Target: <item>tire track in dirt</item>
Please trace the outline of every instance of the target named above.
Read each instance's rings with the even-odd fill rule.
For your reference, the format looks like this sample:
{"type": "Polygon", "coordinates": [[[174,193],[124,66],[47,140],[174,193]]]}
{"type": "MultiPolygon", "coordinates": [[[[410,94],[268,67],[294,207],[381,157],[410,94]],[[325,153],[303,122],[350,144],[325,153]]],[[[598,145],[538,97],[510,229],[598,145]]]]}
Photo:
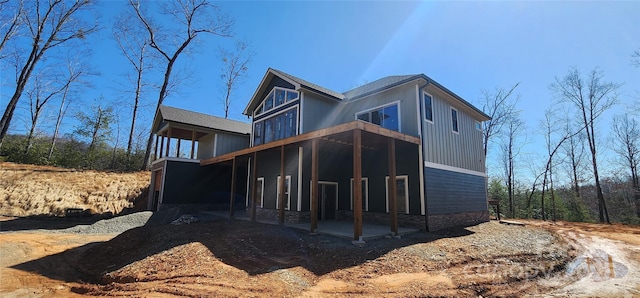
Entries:
{"type": "Polygon", "coordinates": [[[602,232],[594,233],[579,226],[575,227],[555,226],[551,224],[543,224],[544,227],[555,232],[576,249],[577,254],[575,259],[567,265],[561,278],[545,278],[540,281],[541,285],[552,287],[558,289],[544,295],[546,297],[640,297],[640,263],[637,256],[640,249],[636,246],[623,241],[604,238],[602,232]]]}

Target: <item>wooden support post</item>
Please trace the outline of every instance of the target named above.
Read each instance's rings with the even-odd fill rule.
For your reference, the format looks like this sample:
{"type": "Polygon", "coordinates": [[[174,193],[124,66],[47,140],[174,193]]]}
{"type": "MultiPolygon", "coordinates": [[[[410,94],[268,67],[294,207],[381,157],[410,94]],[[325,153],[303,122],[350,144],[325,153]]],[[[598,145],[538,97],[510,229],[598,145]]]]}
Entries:
{"type": "Polygon", "coordinates": [[[278,199],[279,205],[279,211],[278,209],[279,215],[278,220],[280,225],[284,224],[285,208],[284,204],[285,192],[285,150],[284,146],[281,146],[280,163],[280,179],[278,187],[280,191],[278,199]]]}
{"type": "Polygon", "coordinates": [[[251,172],[252,170],[251,191],[251,221],[254,222],[256,221],[256,215],[257,193],[257,152],[253,153],[252,167],[251,172]]]}
{"type": "Polygon", "coordinates": [[[231,179],[230,203],[229,219],[234,219],[234,213],[235,205],[234,207],[236,184],[236,159],[235,156],[232,160],[231,179]]]}
{"type": "Polygon", "coordinates": [[[353,167],[354,187],[353,191],[354,195],[353,209],[354,223],[354,241],[361,241],[362,231],[362,167],[361,169],[362,161],[362,143],[361,130],[356,128],[353,132],[353,167]]]}
{"type": "Polygon", "coordinates": [[[162,132],[161,134],[161,138],[160,151],[159,158],[162,158],[163,156],[164,148],[165,132],[162,132]]]}
{"type": "Polygon", "coordinates": [[[167,133],[167,137],[166,150],[165,155],[166,153],[166,157],[171,157],[170,154],[170,149],[171,131],[171,127],[169,127],[167,133]]]}
{"type": "Polygon", "coordinates": [[[396,157],[395,150],[396,152],[395,140],[392,138],[388,138],[388,173],[389,177],[388,184],[388,188],[390,220],[391,231],[394,236],[398,236],[398,224],[397,203],[396,164],[396,157]]]}
{"type": "Polygon", "coordinates": [[[158,149],[159,135],[156,134],[156,138],[154,148],[154,155],[153,160],[159,159],[158,158],[158,149]]]}
{"type": "Polygon", "coordinates": [[[311,174],[311,203],[310,208],[311,222],[310,233],[317,233],[318,221],[318,165],[319,154],[318,149],[318,139],[312,139],[312,151],[311,174]]]}
{"type": "Polygon", "coordinates": [[[191,143],[191,147],[190,158],[193,159],[194,159],[195,145],[196,132],[194,131],[192,131],[191,143]]]}
{"type": "Polygon", "coordinates": [[[177,140],[176,156],[176,157],[180,157],[180,150],[181,144],[181,140],[179,137],[177,140]]]}

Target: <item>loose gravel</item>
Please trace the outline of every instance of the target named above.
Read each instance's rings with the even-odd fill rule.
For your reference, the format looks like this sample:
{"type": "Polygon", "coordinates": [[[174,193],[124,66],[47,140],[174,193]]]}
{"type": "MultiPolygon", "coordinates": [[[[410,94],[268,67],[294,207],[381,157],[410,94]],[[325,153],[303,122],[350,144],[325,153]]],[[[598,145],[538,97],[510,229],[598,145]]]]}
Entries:
{"type": "Polygon", "coordinates": [[[90,225],[79,225],[69,228],[56,231],[63,233],[92,234],[101,234],[120,233],[138,227],[144,226],[149,220],[154,213],[150,211],[144,211],[116,217],[108,219],[100,220],[90,225]]]}

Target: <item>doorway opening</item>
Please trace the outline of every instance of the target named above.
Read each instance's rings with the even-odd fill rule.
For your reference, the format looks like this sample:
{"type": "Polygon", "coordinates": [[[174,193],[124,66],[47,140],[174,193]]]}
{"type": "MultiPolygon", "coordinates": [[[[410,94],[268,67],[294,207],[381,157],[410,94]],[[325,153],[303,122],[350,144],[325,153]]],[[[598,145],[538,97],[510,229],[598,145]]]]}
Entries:
{"type": "Polygon", "coordinates": [[[338,203],[338,182],[318,182],[318,220],[335,220],[338,203]]]}

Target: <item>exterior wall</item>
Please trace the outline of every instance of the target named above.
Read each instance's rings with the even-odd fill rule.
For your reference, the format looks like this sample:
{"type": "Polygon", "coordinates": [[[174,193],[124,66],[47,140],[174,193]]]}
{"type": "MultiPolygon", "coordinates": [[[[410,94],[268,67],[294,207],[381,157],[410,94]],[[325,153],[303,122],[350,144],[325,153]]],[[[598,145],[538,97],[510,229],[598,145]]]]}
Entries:
{"type": "Polygon", "coordinates": [[[466,212],[453,214],[431,215],[428,216],[428,221],[429,231],[435,231],[448,228],[457,227],[461,227],[470,226],[478,224],[489,221],[489,211],[477,211],[475,212],[466,212]]]}
{"type": "Polygon", "coordinates": [[[197,159],[206,159],[214,156],[214,134],[209,134],[201,138],[198,140],[197,155],[196,153],[197,159]]]}
{"type": "MultiPolygon", "coordinates": [[[[319,181],[333,182],[338,183],[338,211],[343,210],[351,213],[351,180],[353,174],[352,146],[332,145],[322,142],[319,159],[319,181]]],[[[386,213],[386,176],[388,176],[388,163],[386,150],[373,150],[365,149],[362,153],[362,176],[368,178],[368,212],[363,209],[363,213],[372,212],[386,213]]],[[[420,181],[419,177],[420,165],[417,146],[398,142],[396,150],[396,176],[408,175],[409,215],[421,215],[420,181]]],[[[311,198],[311,149],[305,147],[303,151],[302,186],[302,211],[309,211],[311,198]]]]}
{"type": "MultiPolygon", "coordinates": [[[[165,182],[162,197],[162,205],[181,204],[203,204],[215,206],[219,206],[219,209],[228,209],[230,197],[231,173],[230,165],[216,165],[202,166],[198,163],[176,160],[167,160],[165,168],[165,182]]],[[[239,209],[244,209],[244,199],[246,191],[246,179],[238,178],[236,181],[235,197],[236,195],[235,206],[239,209]]],[[[242,177],[246,177],[246,168],[241,166],[242,163],[238,163],[237,173],[237,177],[242,177]]]]}
{"type": "Polygon", "coordinates": [[[450,214],[469,212],[487,212],[488,210],[486,195],[486,181],[485,177],[443,170],[431,168],[425,168],[425,188],[427,204],[427,211],[429,215],[450,214]]]}
{"type": "Polygon", "coordinates": [[[242,135],[221,133],[217,133],[217,139],[215,143],[216,147],[214,156],[219,156],[228,153],[247,148],[249,147],[249,141],[250,139],[248,135],[242,135]]]}
{"type": "Polygon", "coordinates": [[[409,135],[418,136],[418,125],[415,98],[415,84],[406,84],[393,88],[362,98],[351,101],[348,101],[341,105],[339,111],[335,111],[338,115],[334,125],[348,122],[356,120],[356,114],[362,111],[389,104],[397,101],[399,102],[400,132],[409,135]]]}
{"type": "MultiPolygon", "coordinates": [[[[459,105],[452,105],[453,99],[448,95],[441,92],[431,85],[424,90],[432,96],[433,118],[433,122],[426,121],[424,118],[424,110],[422,111],[423,135],[423,142],[424,158],[426,162],[435,163],[485,173],[485,159],[483,151],[482,131],[476,129],[475,125],[476,119],[473,118],[466,107],[459,105]],[[458,114],[458,121],[459,133],[452,132],[451,107],[457,108],[458,114]]],[[[420,100],[423,101],[423,92],[420,90],[420,100]]]]}
{"type": "MultiPolygon", "coordinates": [[[[257,178],[264,178],[263,204],[262,208],[258,207],[257,209],[275,209],[277,197],[277,178],[280,174],[280,149],[276,150],[270,150],[258,153],[257,158],[257,178]]],[[[298,147],[285,148],[285,176],[291,176],[291,181],[289,210],[293,211],[298,210],[298,147]]]]}
{"type": "Polygon", "coordinates": [[[342,105],[338,102],[329,99],[323,98],[320,96],[310,92],[302,92],[302,100],[300,116],[302,129],[299,130],[301,134],[336,125],[343,122],[337,122],[335,111],[337,107],[342,105]]]}
{"type": "MultiPolygon", "coordinates": [[[[285,220],[284,218],[285,223],[310,223],[310,212],[301,212],[285,210],[285,220]]],[[[278,220],[279,212],[278,210],[257,208],[256,211],[256,218],[262,220],[271,220],[276,221],[278,220]]],[[[246,212],[246,216],[249,217],[251,216],[251,210],[247,208],[246,212]]]]}
{"type": "MultiPolygon", "coordinates": [[[[426,230],[425,216],[421,215],[412,215],[402,214],[398,213],[398,225],[402,227],[407,227],[414,228],[422,230],[426,230]]],[[[363,221],[382,225],[390,225],[390,217],[389,213],[363,212],[363,221]]],[[[353,213],[346,211],[339,211],[337,218],[338,220],[342,220],[353,221],[353,213]]]]}

